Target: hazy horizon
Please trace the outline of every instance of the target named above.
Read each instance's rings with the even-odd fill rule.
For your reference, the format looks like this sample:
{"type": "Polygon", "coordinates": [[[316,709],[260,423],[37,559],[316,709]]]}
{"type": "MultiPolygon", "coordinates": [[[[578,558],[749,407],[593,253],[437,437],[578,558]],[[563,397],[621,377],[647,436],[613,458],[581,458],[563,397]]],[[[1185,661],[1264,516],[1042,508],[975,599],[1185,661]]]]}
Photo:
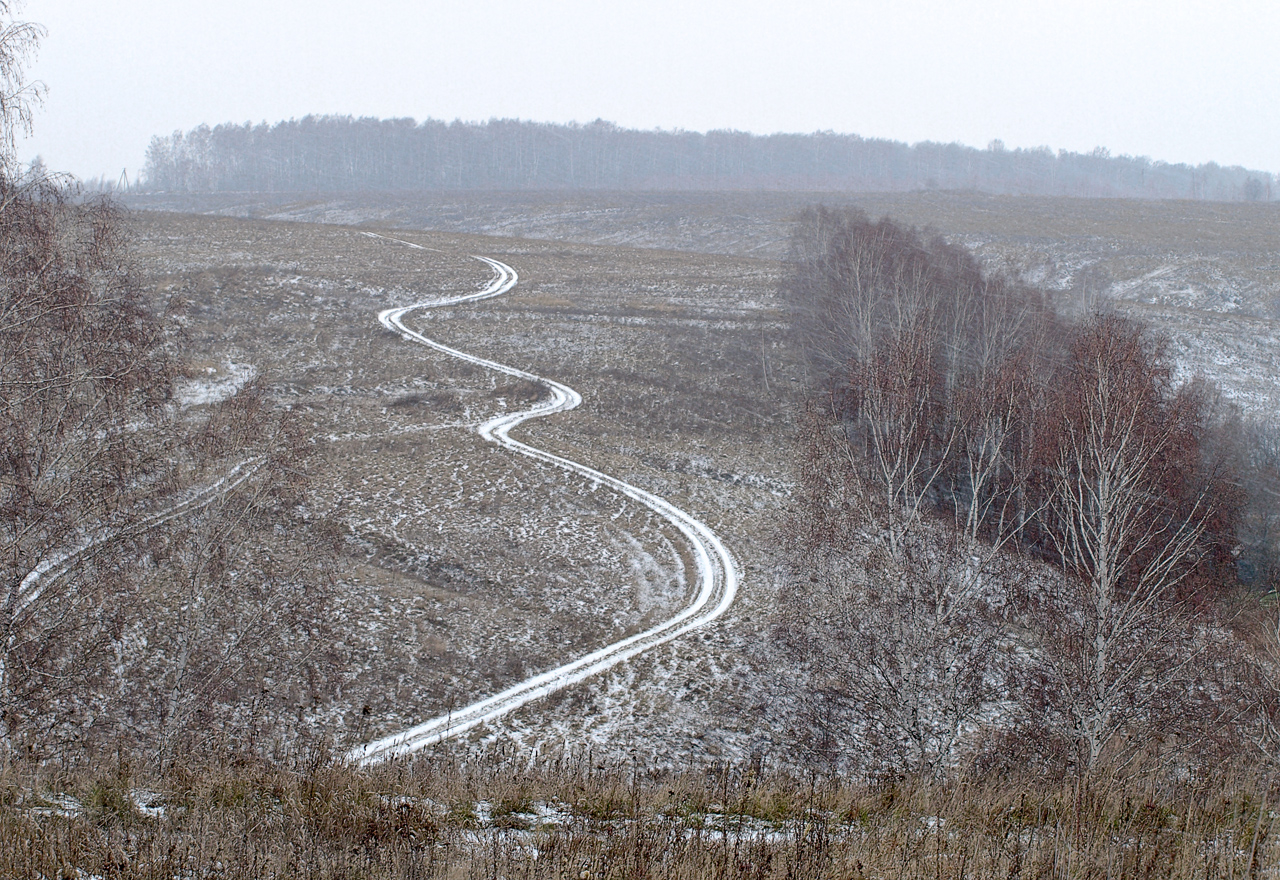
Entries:
{"type": "Polygon", "coordinates": [[[828,131],[906,142],[959,143],[980,148],[999,138],[1007,147],[1087,152],[1095,148],[1172,163],[1236,165],[1280,172],[1280,123],[1271,107],[1280,91],[1280,66],[1271,61],[1280,8],[1265,3],[1137,2],[1118,8],[1102,2],[1023,4],[1002,0],[897,4],[799,2],[786,10],[760,0],[735,5],[659,0],[640,10],[570,0],[551,7],[501,0],[455,5],[374,0],[355,15],[345,3],[278,0],[267,8],[242,0],[211,6],[153,0],[28,0],[18,14],[49,29],[31,73],[48,85],[48,97],[18,155],[82,177],[137,175],[151,137],[206,124],[275,122],[317,114],[479,121],[503,117],[555,123],[604,121],[640,130],[737,130],[759,134],[828,131]]]}

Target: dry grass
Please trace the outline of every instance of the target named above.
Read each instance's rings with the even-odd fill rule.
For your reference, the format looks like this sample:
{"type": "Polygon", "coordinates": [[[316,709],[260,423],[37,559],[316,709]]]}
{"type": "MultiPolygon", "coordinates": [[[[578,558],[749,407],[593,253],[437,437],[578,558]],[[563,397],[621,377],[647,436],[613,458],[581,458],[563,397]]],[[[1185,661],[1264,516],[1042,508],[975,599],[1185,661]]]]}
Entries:
{"type": "Polygon", "coordinates": [[[1170,330],[1188,372],[1204,367],[1254,412],[1274,412],[1280,398],[1271,367],[1280,362],[1280,339],[1269,311],[1280,294],[1273,254],[1280,251],[1276,206],[991,197],[972,194],[457,195],[387,202],[381,196],[296,205],[232,199],[204,207],[240,215],[280,215],[556,236],[597,244],[377,229],[431,248],[422,252],[338,226],[142,212],[136,217],[140,251],[159,292],[171,287],[188,298],[188,350],[208,365],[251,363],[279,401],[307,419],[322,462],[314,502],[349,533],[335,615],[343,622],[340,696],[321,710],[327,728],[348,743],[438,714],[640,627],[685,601],[680,541],[661,521],[583,483],[488,448],[470,430],[482,419],[526,401],[532,392],[399,340],[375,325],[378,309],[476,288],[487,272],[467,255],[485,253],[514,265],[522,281],[511,296],[414,317],[415,327],[451,345],[565,381],[587,398],[576,412],[530,424],[520,436],[667,496],[720,531],[744,568],[741,599],[722,622],[505,719],[488,732],[532,748],[570,741],[639,752],[667,767],[692,755],[708,760],[741,759],[773,734],[760,728],[758,709],[769,700],[763,651],[772,612],[777,522],[785,504],[791,469],[790,407],[799,386],[774,288],[784,270],[777,262],[716,254],[781,255],[793,212],[817,198],[929,226],[1067,291],[1127,282],[1128,305],[1170,330]],[[611,241],[693,248],[705,253],[617,247],[611,241]],[[1238,301],[1234,313],[1209,307],[1238,301]]]}
{"type": "MultiPolygon", "coordinates": [[[[13,764],[0,773],[0,877],[483,877],[1205,877],[1273,875],[1278,867],[1270,770],[1247,763],[1179,775],[1156,760],[1076,785],[1033,775],[974,774],[947,785],[910,779],[888,784],[799,777],[733,764],[774,733],[761,723],[776,525],[789,486],[789,407],[800,379],[784,345],[775,263],[738,257],[435,233],[399,233],[433,250],[410,250],[341,227],[155,214],[137,218],[139,248],[155,293],[186,298],[184,350],[216,378],[243,364],[309,427],[317,478],[310,504],[342,525],[348,540],[339,562],[333,704],[307,708],[332,740],[348,744],[445,710],[637,628],[686,600],[679,541],[664,524],[587,485],[485,447],[470,429],[485,418],[527,402],[535,391],[407,345],[375,324],[379,309],[476,288],[486,273],[468,254],[489,254],[518,268],[522,283],[513,296],[414,318],[424,332],[454,346],[566,381],[587,397],[579,411],[521,429],[527,439],[665,495],[718,529],[746,573],[740,602],[720,623],[516,713],[484,734],[507,749],[465,748],[363,773],[335,763],[326,751],[273,763],[230,757],[143,770],[121,762],[73,771],[13,764]],[[148,817],[136,800],[163,805],[163,817],[148,817]]],[[[864,200],[869,211],[934,225],[1011,262],[1044,250],[1046,278],[1066,279],[1105,251],[1120,253],[1102,272],[1146,273],[1170,252],[1208,253],[1217,268],[1248,265],[1250,249],[1273,247],[1259,224],[1274,206],[1170,206],[1134,227],[1149,206],[917,195],[864,200]],[[1240,233],[1196,237],[1208,222],[1240,233]]],[[[769,254],[791,203],[774,196],[765,214],[725,219],[724,204],[633,205],[661,218],[638,239],[769,254]]],[[[1261,327],[1272,282],[1260,265],[1247,300],[1261,327]]],[[[1192,313],[1170,304],[1146,304],[1181,319],[1192,313]]],[[[1229,315],[1195,312],[1225,332],[1229,315]]]]}
{"type": "Polygon", "coordinates": [[[793,218],[808,205],[851,206],[904,223],[937,230],[952,241],[973,249],[984,261],[1026,273],[1034,283],[1071,293],[1088,307],[1098,293],[1107,291],[1173,336],[1188,373],[1204,369],[1251,411],[1272,413],[1280,406],[1280,394],[1270,380],[1275,371],[1251,370],[1250,363],[1272,363],[1280,346],[1276,325],[1280,309],[1280,204],[997,196],[960,192],[872,193],[660,193],[528,192],[310,196],[276,195],[143,196],[134,200],[139,207],[218,212],[245,217],[273,217],[334,223],[377,223],[401,228],[489,234],[778,259],[785,256],[793,218]]]}
{"type": "MultiPolygon", "coordinates": [[[[651,753],[663,749],[664,728],[727,730],[726,736],[746,737],[753,724],[747,699],[723,700],[742,707],[740,719],[726,719],[714,695],[736,687],[767,622],[773,526],[786,494],[788,403],[797,380],[784,347],[774,291],[778,267],[757,260],[448,235],[398,234],[431,249],[417,250],[339,227],[143,213],[135,219],[140,257],[158,294],[178,293],[186,300],[186,352],[220,372],[224,363],[251,364],[275,400],[305,422],[315,450],[312,507],[339,521],[347,536],[334,617],[339,622],[341,693],[320,712],[338,740],[349,743],[432,717],[670,616],[690,598],[689,566],[680,534],[655,514],[582,480],[491,448],[476,437],[473,427],[497,413],[526,406],[540,391],[406,343],[377,325],[378,310],[477,288],[489,272],[468,254],[489,254],[517,268],[521,284],[507,297],[414,315],[413,326],[447,344],[567,382],[585,395],[582,408],[520,429],[521,438],[662,494],[719,529],[749,573],[741,605],[716,633],[717,643],[673,646],[622,673],[642,681],[595,680],[575,689],[553,723],[525,742],[561,742],[567,726],[592,725],[589,738],[644,739],[651,753]],[[646,683],[654,665],[679,684],[646,683]],[[630,726],[630,734],[598,729],[600,723],[630,726]]],[[[721,748],[713,742],[692,747],[710,758],[721,748]]]]}
{"type": "Polygon", "coordinates": [[[747,767],[647,774],[630,765],[599,764],[588,752],[537,760],[494,752],[467,764],[445,754],[365,773],[311,755],[291,768],[233,761],[181,766],[145,783],[120,765],[95,774],[53,776],[14,765],[4,771],[0,829],[0,873],[15,877],[315,877],[730,878],[1247,877],[1270,876],[1280,863],[1273,798],[1261,776],[1239,767],[1192,781],[1173,781],[1153,766],[1148,774],[1100,775],[1086,783],[1059,784],[1035,777],[986,777],[944,785],[915,780],[870,784],[790,777],[747,767]],[[144,816],[137,801],[164,807],[162,816],[144,816]],[[47,816],[54,802],[75,815],[47,816]]]}

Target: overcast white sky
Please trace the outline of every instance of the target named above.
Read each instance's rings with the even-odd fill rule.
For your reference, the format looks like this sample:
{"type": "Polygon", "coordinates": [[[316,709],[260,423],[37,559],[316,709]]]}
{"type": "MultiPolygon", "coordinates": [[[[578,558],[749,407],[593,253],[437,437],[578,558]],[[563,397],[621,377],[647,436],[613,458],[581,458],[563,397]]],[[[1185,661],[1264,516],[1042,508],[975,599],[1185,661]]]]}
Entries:
{"type": "Polygon", "coordinates": [[[913,142],[928,140],[983,146],[998,137],[1011,147],[1094,148],[1176,162],[1220,162],[1280,173],[1280,3],[1275,0],[696,0],[357,0],[26,0],[19,14],[49,29],[32,72],[49,87],[33,136],[18,152],[24,161],[40,154],[51,168],[84,177],[136,175],[151,137],[208,123],[274,121],[316,113],[474,120],[502,117],[557,122],[606,119],[627,127],[702,130],[729,128],[759,133],[828,130],[913,142]]]}

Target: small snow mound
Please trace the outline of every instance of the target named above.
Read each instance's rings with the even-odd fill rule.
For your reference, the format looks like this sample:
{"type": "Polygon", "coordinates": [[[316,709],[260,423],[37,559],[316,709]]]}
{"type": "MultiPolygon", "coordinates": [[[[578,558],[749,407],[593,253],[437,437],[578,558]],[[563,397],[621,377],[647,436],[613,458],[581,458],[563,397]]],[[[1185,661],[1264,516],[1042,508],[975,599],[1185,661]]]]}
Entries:
{"type": "Polygon", "coordinates": [[[227,361],[222,368],[208,367],[206,377],[180,379],[175,384],[175,398],[182,410],[193,406],[214,404],[232,397],[249,381],[257,375],[257,369],[251,364],[237,364],[227,361]]]}
{"type": "Polygon", "coordinates": [[[141,815],[154,819],[165,819],[166,813],[163,796],[155,792],[145,789],[134,789],[129,793],[134,806],[141,815]]]}

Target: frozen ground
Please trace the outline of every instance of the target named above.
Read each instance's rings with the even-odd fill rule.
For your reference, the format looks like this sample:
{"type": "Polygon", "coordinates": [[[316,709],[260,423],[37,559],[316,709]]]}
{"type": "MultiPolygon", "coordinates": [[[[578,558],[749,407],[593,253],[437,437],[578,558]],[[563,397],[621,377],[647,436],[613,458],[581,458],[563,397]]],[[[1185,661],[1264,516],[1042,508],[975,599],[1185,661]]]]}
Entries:
{"type": "Polygon", "coordinates": [[[786,436],[795,370],[786,358],[774,293],[777,267],[762,261],[552,243],[396,233],[423,251],[344,228],[147,214],[138,217],[139,244],[157,294],[181,294],[188,304],[186,335],[201,363],[251,365],[274,397],[308,423],[318,462],[310,506],[339,520],[348,535],[339,573],[342,638],[337,652],[345,675],[338,701],[323,709],[349,745],[391,734],[662,624],[692,604],[700,591],[697,552],[679,526],[637,499],[610,489],[604,474],[672,503],[721,537],[739,558],[744,583],[739,602],[714,624],[526,708],[478,736],[537,726],[540,739],[578,735],[557,720],[584,703],[617,708],[592,720],[593,734],[610,740],[609,725],[650,724],[647,749],[666,751],[660,728],[675,724],[699,737],[698,757],[715,757],[752,734],[754,703],[742,676],[769,623],[771,544],[787,489],[786,436]],[[582,406],[512,431],[521,440],[590,470],[570,474],[486,445],[476,431],[548,399],[544,387],[522,375],[498,374],[406,342],[377,325],[377,314],[421,302],[481,294],[486,272],[470,255],[482,252],[520,271],[520,285],[511,294],[484,302],[440,304],[406,326],[445,345],[583,390],[582,406]],[[637,705],[619,703],[618,681],[632,681],[637,705]]]}
{"type": "MultiPolygon", "coordinates": [[[[442,199],[318,198],[171,204],[215,213],[204,216],[138,212],[138,242],[158,295],[181,292],[188,303],[189,341],[204,366],[251,368],[279,401],[307,418],[322,466],[313,504],[341,521],[348,534],[339,611],[347,625],[339,652],[348,672],[331,716],[349,745],[394,733],[653,626],[691,601],[691,559],[680,532],[651,510],[580,476],[567,476],[482,443],[475,429],[546,399],[540,385],[410,346],[374,324],[378,312],[480,291],[473,253],[484,253],[518,271],[521,285],[508,296],[473,304],[440,305],[409,326],[442,344],[583,390],[581,407],[522,428],[521,439],[671,500],[720,535],[740,559],[741,599],[718,622],[493,722],[472,736],[537,748],[572,743],[673,764],[741,756],[770,739],[762,723],[770,696],[764,665],[780,521],[790,484],[789,421],[800,377],[788,353],[777,290],[791,217],[812,198],[801,195],[460,195],[442,199]],[[259,219],[268,216],[359,223],[359,229],[259,219]],[[417,250],[363,234],[377,232],[428,248],[417,250]],[[530,238],[482,237],[468,231],[517,233],[530,238]]],[[[1076,308],[1093,308],[1109,297],[1168,331],[1183,375],[1205,372],[1249,413],[1272,418],[1280,404],[1280,210],[1278,206],[995,198],[966,193],[822,197],[929,227],[1054,290],[1076,308]]]]}
{"type": "Polygon", "coordinates": [[[1273,377],[1280,305],[1280,203],[1167,202],[998,196],[954,192],[886,193],[663,193],[522,192],[409,194],[134,196],[130,204],[143,209],[181,209],[219,215],[351,224],[378,224],[410,229],[472,233],[777,259],[785,257],[792,219],[809,204],[855,205],[874,217],[884,216],[931,229],[968,246],[992,264],[1006,266],[1091,308],[1102,297],[1113,297],[1170,333],[1185,375],[1200,371],[1220,382],[1228,396],[1252,413],[1267,414],[1280,405],[1273,377]]]}
{"type": "MultiPolygon", "coordinates": [[[[533,383],[550,394],[527,409],[499,415],[478,427],[479,436],[515,453],[588,479],[653,510],[681,532],[693,563],[698,586],[692,603],[668,620],[511,686],[500,693],[477,700],[398,733],[362,745],[351,752],[351,760],[370,763],[410,754],[504,716],[528,703],[541,699],[719,619],[736,598],[738,575],[735,561],[718,537],[700,521],[660,497],[597,470],[510,438],[509,432],[529,420],[575,409],[583,402],[580,394],[562,383],[462,352],[434,341],[408,328],[404,322],[411,312],[489,299],[512,291],[519,277],[510,266],[487,257],[474,257],[492,267],[495,275],[482,291],[385,310],[378,316],[381,323],[407,340],[491,371],[533,383]]],[[[655,569],[652,558],[634,538],[621,550],[635,570],[655,569]]],[[[388,239],[422,251],[422,245],[388,239]]]]}

